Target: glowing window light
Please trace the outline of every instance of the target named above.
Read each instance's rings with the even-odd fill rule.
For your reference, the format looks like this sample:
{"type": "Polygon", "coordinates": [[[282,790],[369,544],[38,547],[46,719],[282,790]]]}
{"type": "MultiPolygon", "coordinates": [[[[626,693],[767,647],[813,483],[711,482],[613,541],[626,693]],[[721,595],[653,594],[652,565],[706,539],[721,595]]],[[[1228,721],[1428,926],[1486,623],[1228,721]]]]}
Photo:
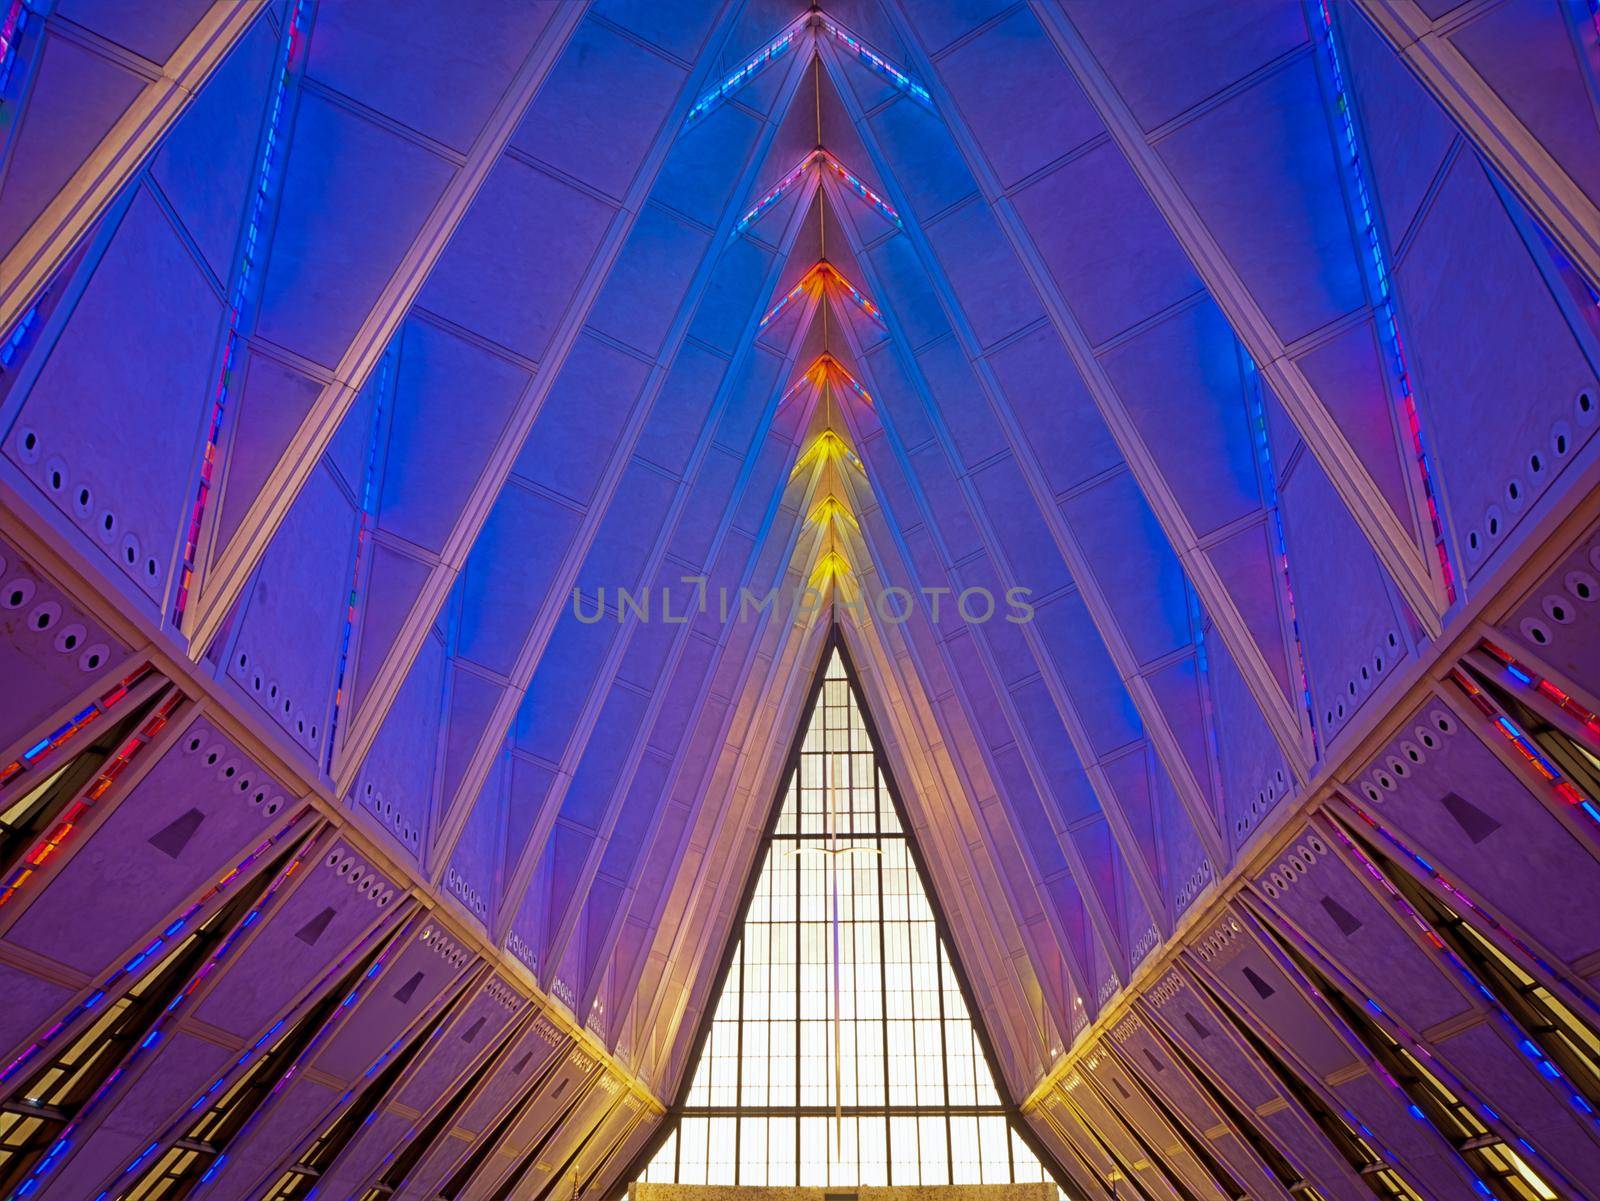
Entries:
{"type": "Polygon", "coordinates": [[[791,192],[810,167],[820,166],[842,183],[850,192],[897,228],[902,227],[901,218],[892,205],[845,166],[826,149],[818,148],[808,154],[753,205],[741,218],[734,230],[734,236],[743,234],[784,197],[791,192]]]}
{"type": "Polygon", "coordinates": [[[741,217],[734,230],[735,236],[744,233],[785,196],[789,193],[823,152],[819,150],[813,150],[785,175],[741,217]]]}
{"type": "Polygon", "coordinates": [[[818,265],[823,274],[839,287],[858,308],[880,325],[884,323],[881,310],[835,268],[825,261],[818,265]]]}
{"type": "Polygon", "coordinates": [[[228,329],[219,378],[215,386],[197,490],[189,519],[174,614],[181,621],[193,581],[195,561],[205,509],[212,488],[221,433],[241,339],[240,322],[255,274],[262,224],[276,164],[275,156],[283,119],[289,82],[303,41],[305,11],[309,0],[296,0],[286,27],[270,104],[267,125],[249,199],[244,247],[228,310],[228,329]]]}
{"type": "Polygon", "coordinates": [[[1318,6],[1340,125],[1348,157],[1346,164],[1358,207],[1362,232],[1371,257],[1383,329],[1390,350],[1397,387],[1402,400],[1404,420],[1414,460],[1420,474],[1442,580],[1449,605],[1457,600],[1454,569],[1450,561],[1437,494],[1422,434],[1421,424],[1397,321],[1397,312],[1391,287],[1387,259],[1377,225],[1360,153],[1352,101],[1346,85],[1328,0],[1319,0],[1318,6]]]}
{"type": "Polygon", "coordinates": [[[1556,793],[1568,804],[1582,809],[1592,817],[1594,812],[1591,798],[1584,795],[1539,749],[1518,726],[1502,713],[1465,672],[1458,668],[1453,668],[1449,677],[1490,721],[1491,726],[1511,743],[1531,769],[1548,782],[1556,793]]]}
{"type": "MultiPolygon", "coordinates": [[[[13,1196],[20,1199],[31,1193],[54,1168],[71,1145],[76,1133],[146,1051],[159,1042],[175,1014],[189,999],[215,968],[227,958],[238,940],[260,917],[279,888],[295,873],[311,848],[309,843],[272,883],[255,908],[246,916],[159,1015],[150,1031],[83,1104],[13,1196]]],[[[257,846],[218,883],[233,879],[273,846],[288,830],[281,830],[257,846]]],[[[145,1159],[159,1144],[151,1144],[135,1159],[135,1165],[145,1159]]],[[[263,1043],[267,1036],[263,1036],[247,1056],[263,1043]]],[[[108,1190],[98,1195],[103,1199],[109,1195],[108,1190]]],[[[131,1167],[116,1179],[124,1178],[131,1167]]]]}
{"type": "Polygon", "coordinates": [[[1271,449],[1259,371],[1253,358],[1241,348],[1246,376],[1246,392],[1250,407],[1254,438],[1261,463],[1266,505],[1270,512],[1274,543],[1284,590],[1285,605],[1293,637],[1296,663],[1303,705],[1312,739],[1314,757],[1318,754],[1319,740],[1302,639],[1292,584],[1285,530],[1271,449]]]}
{"type": "Polygon", "coordinates": [[[1387,896],[1391,904],[1415,926],[1425,939],[1452,968],[1467,986],[1506,1028],[1523,1054],[1530,1059],[1541,1074],[1563,1086],[1570,1104],[1581,1113],[1593,1120],[1595,1111],[1538,1045],[1527,1037],[1519,1024],[1500,1003],[1494,992],[1483,983],[1472,969],[1444,940],[1429,921],[1408,902],[1377,865],[1336,825],[1333,833],[1352,858],[1356,860],[1387,896]]]}
{"type": "Polygon", "coordinates": [[[792,479],[814,463],[837,461],[847,462],[865,475],[865,468],[856,453],[831,429],[824,429],[811,443],[800,456],[791,473],[792,479]]]}
{"type": "Polygon", "coordinates": [[[806,26],[807,16],[793,22],[752,56],[700,97],[690,109],[685,124],[692,124],[708,114],[792,48],[806,26]]]}
{"type": "Polygon", "coordinates": [[[0,787],[8,784],[22,772],[29,769],[43,756],[58,749],[122,701],[136,684],[152,672],[148,666],[142,666],[89,705],[75,714],[59,727],[29,747],[17,758],[0,770],[0,787]]]}
{"type": "Polygon", "coordinates": [[[29,13],[23,0],[10,0],[4,15],[0,20],[0,93],[6,88],[18,57],[17,50],[21,35],[27,25],[29,13]]]}
{"type": "Polygon", "coordinates": [[[890,203],[846,167],[829,152],[823,150],[818,152],[821,156],[822,165],[852,193],[865,202],[880,215],[898,228],[903,227],[900,216],[890,203]]]}
{"type": "Polygon", "coordinates": [[[874,405],[873,397],[856,378],[832,355],[824,355],[821,361],[824,366],[827,378],[841,385],[868,405],[874,405]]]}
{"type": "Polygon", "coordinates": [[[934,108],[932,97],[926,88],[869,46],[864,41],[824,14],[819,14],[821,25],[826,32],[849,49],[856,59],[875,73],[886,79],[898,89],[931,109],[934,108]]]}
{"type": "Polygon", "coordinates": [[[1569,694],[1493,642],[1485,639],[1480,641],[1479,647],[1502,664],[1510,675],[1520,683],[1535,690],[1586,727],[1592,733],[1600,737],[1600,716],[1587,709],[1569,694]]]}
{"type": "Polygon", "coordinates": [[[881,325],[883,321],[881,310],[828,261],[820,260],[802,276],[799,282],[764,314],[758,325],[758,332],[764,330],[797,299],[814,289],[819,292],[829,283],[834,284],[863,312],[881,325]]]}
{"type": "Polygon", "coordinates": [[[327,762],[331,766],[345,694],[345,685],[351,640],[358,611],[360,572],[373,518],[374,484],[377,473],[380,437],[383,426],[383,407],[393,355],[385,354],[374,398],[373,431],[368,447],[350,592],[342,631],[333,705],[329,723],[327,745],[327,762]]]}
{"type": "MultiPolygon", "coordinates": [[[[231,867],[156,936],[80,1003],[64,1015],[0,1071],[0,1084],[4,1084],[81,1017],[117,991],[118,982],[132,978],[170,943],[210,901],[228,890],[278,840],[276,835],[253,849],[231,867]]],[[[266,903],[280,883],[294,873],[305,853],[304,850],[264,895],[256,910],[266,903]]],[[[254,921],[253,915],[247,915],[241,924],[241,929],[254,921]]],[[[192,984],[180,997],[192,990],[192,984]]],[[[168,1005],[169,1011],[177,1002],[168,1005]]]]}
{"type": "MultiPolygon", "coordinates": [[[[269,1053],[276,1045],[273,1041],[289,1019],[280,1017],[229,1067],[223,1071],[157,1139],[149,1144],[95,1197],[95,1201],[106,1201],[117,1194],[117,1187],[147,1159],[168,1142],[173,1130],[212,1101],[216,1094],[254,1060],[269,1053]]],[[[240,1129],[234,1133],[229,1143],[236,1144],[243,1138],[281,1090],[320,1046],[337,1024],[333,1019],[345,1009],[403,941],[392,938],[375,960],[372,970],[358,980],[331,1019],[323,1024],[240,1129]]],[[[158,1029],[223,958],[239,935],[260,916],[266,905],[265,896],[261,905],[247,917],[162,1016],[158,1029]]],[[[72,1132],[82,1121],[81,1115],[67,1129],[23,1188],[33,1185],[51,1169],[72,1132]]],[[[337,981],[362,948],[360,944],[348,951],[331,970],[323,974],[317,995],[332,981],[337,981]]],[[[143,1050],[140,1046],[83,1108],[86,1113],[143,1050]]],[[[188,1196],[194,1196],[220,1169],[227,1158],[226,1151],[219,1153],[188,1196]]],[[[275,890],[300,864],[303,853],[273,886],[275,890]]],[[[21,1190],[15,1195],[19,1198],[26,1194],[21,1190]]]]}
{"type": "MultiPolygon", "coordinates": [[[[137,755],[163,728],[185,698],[175,692],[157,710],[123,745],[101,769],[95,779],[79,798],[70,804],[47,833],[22,860],[0,888],[0,908],[7,904],[35,873],[60,850],[86,815],[137,755]]],[[[116,691],[126,691],[126,684],[122,684],[116,691]]]]}
{"type": "Polygon", "coordinates": [[[859,524],[850,508],[836,496],[828,495],[821,499],[812,509],[806,519],[806,524],[813,526],[826,526],[838,523],[859,529],[859,524]]]}

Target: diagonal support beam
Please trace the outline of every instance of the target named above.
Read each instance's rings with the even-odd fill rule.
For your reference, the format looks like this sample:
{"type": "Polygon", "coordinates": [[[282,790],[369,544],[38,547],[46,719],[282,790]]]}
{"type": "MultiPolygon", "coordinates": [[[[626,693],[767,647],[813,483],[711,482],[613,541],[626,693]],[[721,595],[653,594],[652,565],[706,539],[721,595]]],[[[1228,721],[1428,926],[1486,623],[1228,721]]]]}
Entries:
{"type": "MultiPolygon", "coordinates": [[[[450,797],[429,867],[437,879],[465,825],[475,798],[498,753],[594,539],[611,504],[626,467],[685,338],[696,309],[732,230],[734,215],[730,208],[713,234],[646,381],[642,398],[621,438],[554,585],[526,633],[511,672],[509,686],[497,702],[454,797],[450,797]]],[[[738,192],[747,192],[778,129],[779,119],[769,121],[748,156],[738,192]]],[[[777,111],[786,108],[803,77],[804,61],[798,57],[785,78],[777,111]]],[[[522,445],[519,436],[485,505],[484,517],[522,445]]],[[[783,245],[791,245],[805,210],[798,207],[783,245]]],[[[431,612],[416,633],[415,644],[419,648],[433,617],[431,612]]],[[[441,604],[454,576],[451,572],[438,599],[441,604]]],[[[775,266],[768,288],[775,283],[781,263],[775,266]]],[[[585,718],[591,722],[599,709],[594,705],[585,718]]],[[[553,378],[543,378],[545,392],[553,385],[553,378]]],[[[658,551],[665,546],[665,537],[658,536],[658,551]]],[[[571,779],[567,771],[560,792],[571,779]]],[[[609,683],[609,674],[602,672],[602,680],[609,683]]],[[[470,541],[462,550],[463,563],[470,541]]],[[[562,767],[576,768],[576,760],[562,767]]]]}
{"type": "MultiPolygon", "coordinates": [[[[1072,313],[1025,226],[985,158],[896,1],[887,3],[907,45],[915,48],[952,135],[987,204],[1027,272],[1043,306],[1134,477],[1167,536],[1195,590],[1217,627],[1285,756],[1303,779],[1311,765],[1302,715],[1289,703],[1223,580],[1200,546],[1198,537],[1184,509],[1141,436],[1125,402],[1094,353],[1088,336],[1072,313]]],[[[1048,488],[1024,438],[1011,439],[1045,514],[1053,514],[1048,488]]],[[[1086,578],[1074,565],[1074,576],[1081,582],[1086,578]]]]}
{"type": "Polygon", "coordinates": [[[216,0],[161,68],[159,76],[147,84],[0,264],[0,330],[9,331],[39,298],[78,243],[141,168],[211,76],[265,8],[270,0],[216,0]]]}
{"type": "MultiPolygon", "coordinates": [[[[1074,26],[1052,0],[1028,0],[1031,9],[1178,240],[1213,297],[1276,394],[1412,612],[1431,638],[1439,635],[1446,603],[1440,570],[1403,525],[1298,363],[1294,360],[1224,250],[1200,218],[1197,209],[1144,134],[1127,105],[1074,26]]],[[[1298,770],[1305,765],[1304,751],[1292,752],[1284,750],[1298,770]]]]}
{"type": "MultiPolygon", "coordinates": [[[[1150,688],[1080,547],[1055,506],[1040,499],[1037,508],[1080,590],[1081,595],[1176,788],[1193,825],[1214,865],[1225,865],[1229,860],[1217,820],[1189,767],[1174,731],[1150,688]]],[[[1015,460],[1035,498],[1049,496],[1034,457],[1022,439],[993,370],[977,351],[977,342],[962,312],[955,310],[951,286],[917,222],[908,219],[906,230],[924,270],[941,290],[947,314],[981,387],[1004,428],[1015,460]]],[[[902,190],[882,150],[867,128],[863,114],[837,60],[825,53],[838,93],[859,129],[885,183],[897,195],[902,190]]],[[[938,419],[917,363],[909,361],[904,368],[920,385],[920,394],[931,418],[938,419]]],[[[981,517],[983,510],[968,481],[961,483],[971,510],[981,517]]],[[[998,568],[1005,560],[994,551],[995,541],[992,531],[984,537],[998,568]]],[[[947,431],[944,436],[947,456],[954,462],[947,431]]],[[[858,259],[870,274],[870,265],[858,252],[858,259]]],[[[1042,661],[1046,656],[1036,647],[1035,656],[1042,661]]],[[[910,212],[902,197],[901,211],[910,212]]]]}
{"type": "MultiPolygon", "coordinates": [[[[223,624],[284,518],[419,294],[425,282],[588,8],[587,0],[560,5],[469,148],[465,160],[443,192],[300,425],[241,518],[236,534],[216,559],[197,563],[197,588],[182,621],[191,657],[198,662],[223,624]]],[[[207,511],[214,515],[220,507],[212,504],[207,511]]]]}
{"type": "MultiPolygon", "coordinates": [[[[685,82],[660,131],[645,156],[587,272],[552,339],[550,351],[518,401],[501,438],[462,509],[437,562],[432,565],[387,654],[367,687],[344,742],[338,749],[333,772],[340,793],[352,787],[364,759],[495,503],[609,276],[647,202],[654,183],[683,124],[684,115],[710,66],[709,59],[703,57],[695,73],[685,82]]],[[[519,691],[551,631],[563,596],[570,587],[622,471],[618,463],[592,504],[552,592],[524,643],[512,672],[513,691],[519,691]]],[[[516,711],[503,697],[478,747],[458,795],[481,782],[493,761],[493,753],[516,711]]],[[[727,0],[708,43],[716,46],[726,37],[739,1],[727,0]]],[[[442,841],[452,844],[465,822],[466,811],[451,809],[442,841]]],[[[659,366],[652,373],[653,386],[659,386],[659,366]]]]}
{"type": "MultiPolygon", "coordinates": [[[[1350,0],[1535,216],[1572,262],[1591,282],[1600,283],[1600,199],[1587,194],[1449,39],[1451,19],[1431,20],[1414,0],[1350,0]]],[[[1563,19],[1553,6],[1541,19],[1559,23],[1563,19]]]]}

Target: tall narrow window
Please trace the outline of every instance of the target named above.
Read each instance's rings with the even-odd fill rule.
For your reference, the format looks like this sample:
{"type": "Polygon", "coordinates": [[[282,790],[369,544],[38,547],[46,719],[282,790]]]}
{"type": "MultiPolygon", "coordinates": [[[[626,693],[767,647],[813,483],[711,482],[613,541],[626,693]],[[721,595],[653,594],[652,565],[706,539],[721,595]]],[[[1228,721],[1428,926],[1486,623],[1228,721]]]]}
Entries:
{"type": "Polygon", "coordinates": [[[648,1182],[773,1186],[841,1186],[1038,1182],[1049,1179],[1036,1156],[1012,1129],[981,1046],[851,678],[838,650],[830,650],[800,746],[782,787],[780,811],[757,864],[758,875],[723,987],[673,1135],[663,1144],[642,1178],[648,1182]]]}

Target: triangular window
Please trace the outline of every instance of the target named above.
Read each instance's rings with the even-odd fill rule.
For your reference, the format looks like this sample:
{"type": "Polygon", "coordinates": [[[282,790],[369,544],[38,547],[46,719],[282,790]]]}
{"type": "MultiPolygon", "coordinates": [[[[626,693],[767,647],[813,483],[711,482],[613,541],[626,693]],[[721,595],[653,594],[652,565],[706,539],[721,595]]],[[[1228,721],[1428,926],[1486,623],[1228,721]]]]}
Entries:
{"type": "Polygon", "coordinates": [[[1013,1131],[977,1033],[851,676],[838,649],[830,647],[801,741],[782,785],[781,809],[759,856],[756,881],[719,998],[679,1109],[679,1122],[641,1177],[647,1183],[834,1186],[1039,1182],[1049,1179],[1032,1149],[1013,1131]]]}

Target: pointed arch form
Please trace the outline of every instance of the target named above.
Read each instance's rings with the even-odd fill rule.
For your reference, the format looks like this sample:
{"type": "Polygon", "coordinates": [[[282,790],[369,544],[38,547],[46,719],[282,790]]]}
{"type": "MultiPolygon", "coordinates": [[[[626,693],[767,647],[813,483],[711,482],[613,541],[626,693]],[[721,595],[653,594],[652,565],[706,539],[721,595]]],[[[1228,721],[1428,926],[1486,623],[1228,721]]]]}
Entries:
{"type": "Polygon", "coordinates": [[[1033,1137],[1009,1096],[975,1005],[838,625],[825,638],[711,995],[668,1118],[621,1179],[692,1184],[852,1186],[1072,1181],[1033,1137]]]}

